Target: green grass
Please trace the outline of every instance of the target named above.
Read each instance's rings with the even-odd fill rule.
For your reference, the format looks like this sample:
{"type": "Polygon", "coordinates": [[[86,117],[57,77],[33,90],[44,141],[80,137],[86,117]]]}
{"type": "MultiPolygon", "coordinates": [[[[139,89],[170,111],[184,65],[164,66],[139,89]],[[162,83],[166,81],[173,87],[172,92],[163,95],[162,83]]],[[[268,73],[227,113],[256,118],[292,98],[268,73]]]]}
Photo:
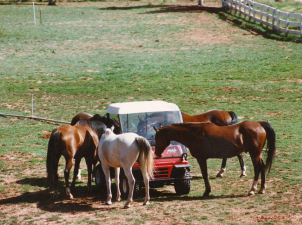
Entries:
{"type": "MultiPolygon", "coordinates": [[[[194,178],[190,195],[178,196],[165,189],[151,190],[151,205],[142,208],[142,198],[138,199],[134,208],[127,211],[121,209],[124,203],[114,202],[112,207],[104,206],[104,198],[95,190],[94,195],[88,195],[85,178],[87,174],[84,169],[84,181],[76,183],[78,197],[74,201],[64,200],[64,180],[62,172],[59,181],[60,192],[58,202],[48,200],[45,163],[48,140],[40,137],[44,134],[49,133],[60,124],[13,117],[0,117],[0,208],[6,211],[0,213],[0,223],[18,223],[24,220],[33,223],[53,222],[94,223],[101,218],[112,223],[219,223],[223,224],[284,223],[299,224],[302,174],[299,170],[302,158],[301,130],[302,68],[301,57],[302,48],[300,39],[292,36],[286,38],[281,35],[270,33],[260,25],[247,22],[223,10],[196,6],[196,2],[158,1],[92,2],[85,6],[72,4],[57,7],[36,6],[37,26],[33,24],[32,5],[0,5],[0,95],[0,113],[31,116],[31,98],[33,93],[35,116],[68,121],[79,112],[98,113],[104,114],[109,104],[115,102],[147,100],[163,100],[176,103],[182,111],[192,114],[200,113],[213,109],[233,110],[243,120],[269,120],[277,135],[277,155],[267,179],[267,194],[246,197],[253,180],[253,167],[248,154],[243,154],[248,176],[241,179],[238,158],[228,159],[226,175],[222,180],[215,177],[220,168],[221,160],[215,159],[208,160],[209,175],[212,191],[210,199],[203,199],[204,185],[198,164],[192,156],[188,156],[194,178]],[[24,207],[33,212],[29,214],[21,212],[24,207]],[[42,25],[39,20],[40,7],[42,14],[42,25]],[[16,217],[16,210],[22,213],[16,217]],[[75,218],[70,215],[80,214],[75,218]]],[[[60,162],[60,172],[64,167],[64,158],[60,162]]],[[[280,9],[288,4],[275,3],[280,9]]]]}

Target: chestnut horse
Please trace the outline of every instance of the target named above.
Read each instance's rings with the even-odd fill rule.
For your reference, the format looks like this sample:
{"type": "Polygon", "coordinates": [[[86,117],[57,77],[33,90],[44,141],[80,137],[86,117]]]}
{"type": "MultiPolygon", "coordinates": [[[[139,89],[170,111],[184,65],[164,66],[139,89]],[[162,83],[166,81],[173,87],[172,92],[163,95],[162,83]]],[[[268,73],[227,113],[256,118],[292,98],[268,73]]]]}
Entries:
{"type": "Polygon", "coordinates": [[[74,126],[68,125],[63,125],[59,126],[53,130],[48,144],[47,159],[47,164],[48,182],[50,187],[54,189],[54,197],[58,196],[57,195],[58,167],[59,160],[62,155],[64,156],[66,163],[64,173],[66,188],[66,195],[71,199],[73,198],[69,186],[69,175],[71,168],[73,164],[73,159],[75,159],[75,164],[73,181],[71,185],[72,189],[75,185],[75,179],[78,173],[80,161],[84,157],[87,165],[88,175],[88,188],[92,187],[91,186],[91,182],[92,166],[96,157],[98,144],[100,139],[102,135],[105,131],[106,127],[101,121],[79,120],[74,126]]]}
{"type": "Polygon", "coordinates": [[[167,126],[158,129],[154,127],[156,134],[155,141],[156,139],[155,153],[157,157],[161,157],[162,153],[172,140],[181,143],[190,149],[191,155],[196,158],[200,166],[206,189],[204,195],[205,196],[209,196],[211,189],[208,178],[207,165],[207,159],[212,158],[231,158],[243,152],[249,152],[254,168],[254,181],[251,189],[248,195],[253,195],[255,193],[260,172],[261,172],[261,188],[258,193],[263,194],[265,191],[265,177],[266,171],[270,171],[276,149],[275,147],[276,137],[275,132],[269,123],[264,121],[261,122],[246,121],[230,126],[218,126],[212,123],[190,123],[174,124],[167,126]],[[260,155],[265,144],[267,139],[267,157],[265,164],[260,155]]]}
{"type": "Polygon", "coordinates": [[[91,114],[84,112],[82,113],[80,113],[75,116],[72,120],[70,124],[70,125],[74,126],[79,120],[84,120],[84,119],[88,120],[92,118],[93,116],[91,114]]]}
{"type": "MultiPolygon", "coordinates": [[[[207,112],[202,114],[196,115],[190,115],[182,112],[182,116],[183,120],[184,123],[191,122],[210,122],[215,124],[219,126],[228,126],[234,124],[236,124],[238,121],[237,115],[232,111],[215,110],[211,110],[207,112]]],[[[246,175],[245,170],[246,172],[246,170],[243,159],[242,154],[240,154],[236,157],[238,157],[241,169],[241,177],[246,175]]],[[[217,177],[222,177],[226,169],[226,164],[227,160],[225,157],[222,162],[221,168],[222,169],[218,172],[217,177]]]]}
{"type": "MultiPolygon", "coordinates": [[[[121,132],[121,128],[119,124],[119,122],[114,119],[109,117],[109,114],[106,115],[108,116],[101,116],[100,114],[96,114],[93,116],[90,114],[85,112],[77,114],[72,120],[71,123],[72,126],[76,124],[79,120],[90,120],[103,122],[107,127],[111,127],[114,126],[114,133],[116,134],[120,134],[121,132]]],[[[77,175],[77,179],[80,180],[81,180],[81,171],[79,167],[79,165],[74,165],[77,166],[79,169],[77,175]]],[[[93,162],[93,171],[95,171],[95,167],[98,160],[98,156],[97,155],[95,159],[93,162]]],[[[94,178],[95,174],[93,172],[93,180],[94,178]]],[[[79,163],[80,163],[80,161],[76,162],[79,163]]]]}

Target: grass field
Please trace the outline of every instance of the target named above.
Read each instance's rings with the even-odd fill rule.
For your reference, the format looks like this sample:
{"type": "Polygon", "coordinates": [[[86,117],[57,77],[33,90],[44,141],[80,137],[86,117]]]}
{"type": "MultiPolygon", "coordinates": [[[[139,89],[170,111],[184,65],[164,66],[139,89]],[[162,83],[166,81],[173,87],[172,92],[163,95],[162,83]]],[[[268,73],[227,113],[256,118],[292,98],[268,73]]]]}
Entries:
{"type": "MultiPolygon", "coordinates": [[[[102,223],[115,224],[201,224],[302,224],[302,174],[301,170],[302,154],[301,134],[302,68],[302,47],[299,38],[292,36],[285,38],[281,35],[271,33],[267,35],[264,27],[244,21],[221,9],[221,1],[205,1],[205,6],[201,7],[194,1],[177,0],[155,1],[138,1],[89,2],[81,3],[60,3],[55,7],[50,7],[45,4],[36,4],[36,26],[33,17],[32,4],[0,5],[0,113],[30,116],[32,96],[34,100],[34,116],[67,121],[80,112],[105,114],[109,103],[146,100],[161,100],[176,103],[182,111],[193,115],[213,109],[233,110],[242,120],[269,120],[277,135],[277,154],[270,173],[267,178],[267,189],[264,195],[247,196],[253,181],[253,167],[248,154],[243,154],[247,168],[247,177],[240,178],[240,168],[237,158],[228,159],[226,175],[221,180],[215,177],[220,168],[221,159],[208,159],[209,176],[212,189],[210,198],[203,199],[204,184],[198,164],[192,156],[188,156],[194,178],[190,195],[177,196],[172,186],[151,190],[151,205],[144,207],[142,198],[136,199],[131,209],[122,209],[124,202],[114,202],[112,206],[105,206],[105,196],[94,187],[91,192],[87,192],[86,182],[87,174],[84,169],[83,181],[77,183],[73,201],[65,199],[63,177],[64,159],[60,164],[60,193],[58,201],[51,201],[46,184],[46,154],[48,139],[40,138],[45,134],[49,134],[59,123],[12,117],[0,117],[0,224],[98,224],[102,223]],[[43,20],[40,24],[40,9],[43,20]]],[[[293,3],[300,13],[301,4],[293,3]]],[[[282,8],[282,3],[278,3],[278,7],[282,8]]]]}

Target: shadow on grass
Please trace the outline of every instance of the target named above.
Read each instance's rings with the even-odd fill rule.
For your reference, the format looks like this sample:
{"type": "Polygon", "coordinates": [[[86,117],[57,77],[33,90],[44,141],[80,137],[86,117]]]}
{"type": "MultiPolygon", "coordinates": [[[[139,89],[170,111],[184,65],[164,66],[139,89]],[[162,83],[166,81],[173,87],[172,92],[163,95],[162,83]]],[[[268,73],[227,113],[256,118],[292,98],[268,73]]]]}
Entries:
{"type": "Polygon", "coordinates": [[[201,13],[205,12],[213,14],[217,14],[221,20],[228,22],[239,28],[247,31],[256,36],[261,36],[267,39],[269,39],[287,42],[291,42],[302,43],[302,41],[300,37],[296,35],[290,35],[286,37],[284,34],[279,34],[275,31],[270,28],[265,26],[258,23],[251,22],[231,13],[225,9],[221,7],[211,7],[195,5],[189,5],[191,6],[185,5],[145,5],[141,6],[132,6],[116,7],[98,8],[101,10],[128,10],[145,8],[148,9],[153,9],[158,8],[158,10],[154,10],[147,12],[141,14],[148,14],[171,13],[171,12],[178,13],[201,13]]]}
{"type": "MultiPolygon", "coordinates": [[[[76,186],[72,192],[74,199],[70,200],[66,198],[65,191],[65,187],[64,182],[58,181],[58,189],[59,191],[58,196],[55,200],[52,194],[49,189],[36,191],[27,192],[18,196],[2,199],[0,201],[0,206],[3,205],[27,203],[33,204],[36,203],[37,207],[45,211],[54,212],[63,212],[68,213],[78,211],[90,211],[99,210],[92,207],[92,202],[97,201],[106,201],[106,193],[99,191],[94,185],[89,191],[87,186],[76,186]]],[[[42,181],[46,184],[46,179],[35,179],[37,178],[29,179],[28,178],[23,180],[17,181],[17,183],[22,184],[30,184],[34,186],[37,184],[38,187],[46,187],[45,185],[41,185],[42,181]]]]}
{"type": "MultiPolygon", "coordinates": [[[[80,182],[76,184],[76,186],[72,192],[74,199],[70,200],[66,199],[65,190],[65,186],[63,180],[58,182],[59,191],[58,198],[54,200],[52,195],[48,189],[36,191],[27,192],[18,196],[0,200],[0,205],[20,204],[22,203],[37,204],[37,207],[44,211],[68,213],[76,212],[99,211],[110,211],[115,209],[118,207],[105,207],[97,208],[93,207],[93,203],[98,202],[101,204],[105,205],[106,197],[107,194],[105,190],[102,191],[95,186],[92,186],[91,190],[88,190],[87,186],[77,186],[80,182]]],[[[246,195],[218,196],[212,196],[205,198],[201,196],[180,196],[175,193],[160,189],[150,189],[151,202],[161,202],[178,200],[185,201],[203,200],[227,198],[237,198],[246,197],[246,195]]],[[[27,178],[16,182],[19,184],[29,184],[38,187],[46,188],[46,178],[27,178]]],[[[134,197],[134,201],[143,203],[145,191],[143,187],[140,191],[139,196],[134,197]]],[[[113,203],[116,198],[116,187],[114,183],[112,185],[113,203]]],[[[200,177],[193,177],[193,179],[203,179],[200,177]]]]}

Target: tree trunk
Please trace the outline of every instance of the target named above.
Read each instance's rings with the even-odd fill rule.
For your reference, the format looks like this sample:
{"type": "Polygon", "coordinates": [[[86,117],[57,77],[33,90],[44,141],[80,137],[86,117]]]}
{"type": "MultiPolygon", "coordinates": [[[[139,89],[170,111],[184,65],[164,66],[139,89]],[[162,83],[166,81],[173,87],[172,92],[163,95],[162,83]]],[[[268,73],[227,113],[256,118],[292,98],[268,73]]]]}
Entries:
{"type": "Polygon", "coordinates": [[[56,5],[56,0],[49,0],[48,6],[49,5],[56,5]]]}

